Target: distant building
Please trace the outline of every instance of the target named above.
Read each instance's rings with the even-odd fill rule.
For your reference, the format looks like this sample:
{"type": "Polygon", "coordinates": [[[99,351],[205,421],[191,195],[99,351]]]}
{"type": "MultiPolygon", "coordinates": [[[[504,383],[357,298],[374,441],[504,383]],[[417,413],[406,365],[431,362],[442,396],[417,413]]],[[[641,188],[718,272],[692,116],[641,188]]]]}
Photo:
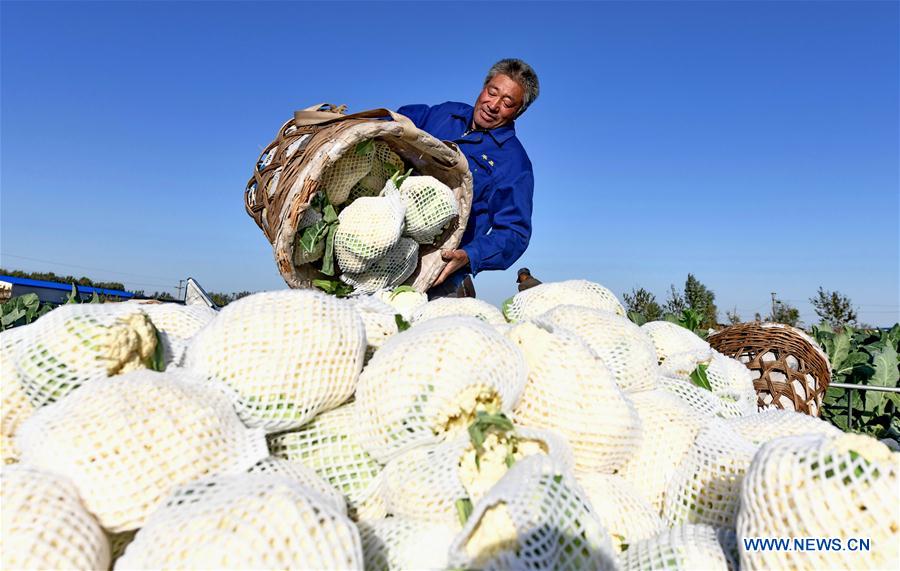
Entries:
{"type": "MultiPolygon", "coordinates": [[[[29,293],[36,293],[41,302],[60,304],[65,303],[72,290],[72,284],[16,277],[0,274],[0,284],[5,283],[10,285],[10,297],[15,297],[29,293]]],[[[130,299],[135,297],[135,293],[126,291],[77,285],[78,294],[82,301],[89,301],[95,292],[98,296],[104,296],[109,298],[130,299]]],[[[4,288],[0,285],[0,302],[9,298],[2,298],[4,288]]]]}

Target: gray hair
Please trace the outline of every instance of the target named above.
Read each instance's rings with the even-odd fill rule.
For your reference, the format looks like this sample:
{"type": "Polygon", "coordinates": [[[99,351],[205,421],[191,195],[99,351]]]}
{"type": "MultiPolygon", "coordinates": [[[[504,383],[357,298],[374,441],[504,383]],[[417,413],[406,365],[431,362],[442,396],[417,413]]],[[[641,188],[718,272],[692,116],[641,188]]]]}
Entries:
{"type": "Polygon", "coordinates": [[[485,87],[490,82],[492,78],[499,74],[506,75],[516,82],[523,88],[524,94],[523,104],[516,116],[520,116],[537,98],[540,90],[538,78],[536,73],[532,67],[521,59],[507,58],[499,61],[490,68],[484,82],[485,87]]]}

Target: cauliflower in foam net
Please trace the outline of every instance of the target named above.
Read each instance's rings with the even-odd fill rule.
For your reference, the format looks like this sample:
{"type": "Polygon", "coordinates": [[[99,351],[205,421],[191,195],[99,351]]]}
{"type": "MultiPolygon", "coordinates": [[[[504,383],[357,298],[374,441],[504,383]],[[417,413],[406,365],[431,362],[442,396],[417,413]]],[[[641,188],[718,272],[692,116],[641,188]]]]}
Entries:
{"type": "Polygon", "coordinates": [[[268,455],[263,432],[248,430],[240,421],[226,397],[183,370],[173,369],[164,373],[141,370],[117,377],[92,381],[59,402],[41,408],[21,427],[18,438],[23,463],[64,475],[75,484],[85,506],[109,532],[127,531],[141,526],[149,514],[157,508],[174,486],[211,473],[242,472],[268,455]]]}
{"type": "Polygon", "coordinates": [[[457,316],[469,316],[477,318],[492,325],[505,325],[506,321],[501,312],[491,304],[474,298],[437,298],[417,308],[412,317],[412,323],[417,324],[436,317],[457,316]]]}
{"type": "Polygon", "coordinates": [[[740,537],[815,537],[846,538],[864,538],[870,540],[871,550],[777,551],[741,551],[741,568],[747,570],[780,568],[900,569],[900,455],[872,437],[854,434],[835,433],[781,437],[765,443],[755,456],[744,478],[737,517],[737,532],[740,537]]]}
{"type": "Polygon", "coordinates": [[[458,527],[465,523],[465,519],[472,508],[507,472],[511,466],[524,458],[537,454],[550,455],[565,469],[570,469],[572,464],[571,453],[563,439],[549,432],[514,426],[503,414],[494,415],[480,414],[467,432],[440,444],[417,447],[398,456],[385,467],[382,493],[386,501],[388,513],[458,527]]]}
{"type": "Polygon", "coordinates": [[[514,410],[514,419],[524,425],[556,431],[568,440],[573,450],[577,469],[581,471],[611,473],[623,466],[638,448],[642,438],[640,419],[631,402],[616,384],[613,374],[603,361],[576,335],[537,319],[516,324],[506,334],[523,352],[528,368],[528,378],[522,395],[514,410]]]}
{"type": "Polygon", "coordinates": [[[0,441],[0,452],[3,464],[17,463],[19,456],[19,450],[14,439],[19,427],[33,413],[34,408],[21,386],[15,367],[15,352],[17,348],[25,338],[29,326],[20,326],[16,328],[0,332],[0,396],[2,396],[2,406],[0,404],[2,437],[0,441]]]}
{"type": "Polygon", "coordinates": [[[410,238],[400,237],[398,241],[378,259],[372,262],[365,271],[358,273],[346,272],[340,275],[340,280],[354,288],[354,293],[361,294],[372,294],[384,288],[398,286],[408,279],[414,272],[418,264],[418,244],[410,238]]]}
{"type": "Polygon", "coordinates": [[[709,343],[697,336],[694,332],[674,323],[667,321],[653,321],[642,324],[641,329],[649,335],[654,345],[660,365],[671,355],[691,351],[710,351],[709,343]]]}
{"type": "Polygon", "coordinates": [[[734,554],[736,550],[736,540],[733,530],[698,524],[684,524],[671,528],[662,530],[654,536],[637,542],[629,547],[621,556],[622,567],[623,571],[637,571],[651,569],[664,569],[674,571],[692,571],[700,569],[707,571],[732,571],[738,568],[734,554]]]}
{"type": "Polygon", "coordinates": [[[396,194],[389,194],[376,197],[362,197],[345,207],[339,214],[339,222],[334,238],[334,254],[338,265],[343,272],[358,274],[365,271],[394,247],[400,239],[403,228],[405,208],[396,194]]]}
{"type": "Polygon", "coordinates": [[[663,521],[647,500],[643,498],[637,490],[620,476],[616,475],[593,473],[577,473],[577,480],[584,490],[600,520],[608,530],[617,549],[621,552],[637,541],[643,540],[653,536],[664,528],[663,521]]]}
{"type": "Polygon", "coordinates": [[[267,474],[242,474],[201,479],[177,488],[164,505],[151,516],[117,563],[117,568],[191,569],[363,569],[363,556],[359,533],[352,521],[316,492],[284,477],[267,474]]]}
{"type": "Polygon", "coordinates": [[[367,346],[365,326],[354,308],[344,301],[310,289],[258,293],[242,298],[223,308],[215,319],[192,339],[186,355],[186,367],[229,393],[240,416],[248,425],[262,427],[271,432],[299,427],[320,412],[339,406],[353,395],[367,346]]]}
{"type": "Polygon", "coordinates": [[[352,515],[378,491],[378,478],[383,468],[359,444],[358,434],[360,430],[358,408],[355,401],[319,415],[300,429],[269,436],[269,447],[273,455],[311,468],[338,490],[346,499],[352,515]]]}
{"type": "Polygon", "coordinates": [[[525,364],[520,351],[490,326],[474,318],[462,317],[447,317],[430,320],[392,337],[377,351],[360,376],[356,397],[360,412],[360,422],[363,427],[363,445],[378,461],[385,462],[416,445],[439,442],[456,431],[467,429],[478,411],[490,413],[504,412],[509,413],[520,395],[526,376],[525,364]]]}
{"type": "Polygon", "coordinates": [[[337,207],[347,201],[354,186],[368,174],[373,164],[374,154],[363,142],[355,147],[348,150],[328,167],[322,175],[321,183],[324,187],[329,202],[337,207]]]}
{"type": "Polygon", "coordinates": [[[656,386],[656,379],[659,369],[653,344],[648,335],[628,319],[612,312],[571,305],[559,305],[541,315],[541,321],[560,329],[567,330],[581,337],[612,371],[620,388],[627,393],[649,390],[656,386]]]}
{"type": "Polygon", "coordinates": [[[560,305],[571,305],[613,312],[620,316],[626,316],[625,309],[612,292],[600,284],[584,280],[569,280],[560,282],[550,282],[541,284],[518,293],[504,304],[504,316],[511,322],[524,321],[538,316],[560,305]]]}
{"type": "Polygon", "coordinates": [[[405,234],[421,244],[431,244],[442,233],[444,229],[459,213],[458,203],[451,189],[445,184],[431,176],[410,176],[403,181],[400,187],[400,197],[406,207],[405,222],[405,234]]]}
{"type": "Polygon", "coordinates": [[[0,537],[0,559],[3,569],[107,569],[110,561],[110,547],[102,529],[81,502],[76,488],[63,477],[26,466],[4,467],[0,477],[2,496],[2,533],[0,537]]]}
{"type": "Polygon", "coordinates": [[[583,491],[571,475],[547,456],[535,455],[516,462],[497,484],[476,504],[472,513],[450,548],[450,565],[480,569],[617,569],[616,556],[609,535],[598,519],[583,491]]]}
{"type": "Polygon", "coordinates": [[[149,317],[138,305],[126,303],[78,304],[60,306],[42,317],[29,327],[27,335],[14,356],[16,372],[24,391],[33,405],[39,407],[61,399],[88,381],[110,377],[140,369],[152,368],[158,370],[163,368],[161,346],[158,351],[158,334],[149,317]]]}

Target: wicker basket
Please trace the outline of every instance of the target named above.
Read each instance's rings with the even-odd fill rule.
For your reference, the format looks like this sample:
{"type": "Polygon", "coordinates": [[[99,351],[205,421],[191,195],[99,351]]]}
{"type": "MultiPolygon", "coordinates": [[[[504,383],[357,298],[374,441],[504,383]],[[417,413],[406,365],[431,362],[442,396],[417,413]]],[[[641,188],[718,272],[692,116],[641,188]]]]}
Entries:
{"type": "Polygon", "coordinates": [[[728,327],[709,336],[708,340],[713,348],[744,363],[755,375],[754,385],[756,390],[760,409],[773,408],[793,410],[815,416],[819,415],[823,397],[829,385],[831,367],[826,355],[814,340],[801,330],[783,324],[751,322],[728,327]]]}
{"type": "Polygon", "coordinates": [[[443,142],[418,129],[408,118],[385,109],[377,109],[349,115],[342,114],[344,108],[321,104],[298,112],[281,127],[276,138],[261,154],[244,194],[246,211],[263,231],[273,248],[276,263],[283,278],[290,288],[311,288],[313,279],[328,279],[310,264],[295,265],[293,261],[297,228],[304,212],[319,189],[320,179],[331,164],[362,141],[376,139],[383,141],[419,174],[434,176],[452,189],[459,203],[459,215],[436,241],[434,246],[420,246],[418,267],[406,283],[423,292],[428,290],[446,265],[440,255],[440,249],[457,247],[465,229],[472,203],[472,178],[466,158],[453,143],[443,142]]]}

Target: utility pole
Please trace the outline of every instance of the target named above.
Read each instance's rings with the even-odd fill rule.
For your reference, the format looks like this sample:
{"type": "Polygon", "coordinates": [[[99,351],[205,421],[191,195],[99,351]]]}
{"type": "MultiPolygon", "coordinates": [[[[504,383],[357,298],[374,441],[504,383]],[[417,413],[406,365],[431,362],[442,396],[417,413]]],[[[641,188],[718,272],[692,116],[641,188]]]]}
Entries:
{"type": "Polygon", "coordinates": [[[177,295],[176,299],[180,301],[182,300],[182,292],[184,280],[180,278],[177,288],[177,295]]]}
{"type": "Polygon", "coordinates": [[[772,305],[771,314],[773,321],[775,318],[776,314],[775,310],[776,304],[776,292],[771,292],[771,301],[772,305]]]}

